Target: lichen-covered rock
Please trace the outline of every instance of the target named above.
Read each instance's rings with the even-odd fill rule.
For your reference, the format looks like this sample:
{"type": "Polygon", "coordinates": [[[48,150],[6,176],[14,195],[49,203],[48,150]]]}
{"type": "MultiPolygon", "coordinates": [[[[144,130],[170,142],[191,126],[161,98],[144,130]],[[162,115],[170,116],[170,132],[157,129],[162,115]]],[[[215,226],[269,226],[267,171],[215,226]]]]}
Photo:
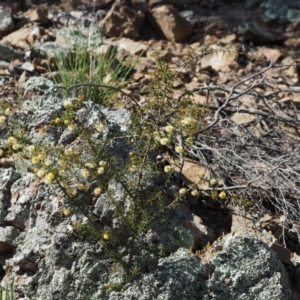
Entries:
{"type": "Polygon", "coordinates": [[[16,246],[16,238],[19,236],[20,232],[15,228],[11,226],[7,226],[5,227],[0,227],[0,254],[5,254],[11,252],[16,246]]]}
{"type": "Polygon", "coordinates": [[[299,1],[297,0],[289,0],[285,1],[277,0],[266,0],[262,1],[252,0],[247,0],[247,3],[248,7],[254,6],[258,4],[264,9],[264,13],[266,17],[272,20],[277,19],[290,21],[288,22],[298,22],[300,19],[299,1]]]}
{"type": "Polygon", "coordinates": [[[0,9],[0,35],[2,36],[10,32],[14,29],[14,22],[12,16],[12,11],[10,7],[8,6],[2,6],[1,4],[0,9]]]}
{"type": "MultiPolygon", "coordinates": [[[[60,212],[66,204],[66,200],[60,190],[54,185],[46,185],[43,180],[31,173],[25,160],[20,157],[13,162],[18,173],[9,169],[0,169],[4,179],[8,180],[10,184],[3,184],[1,191],[6,198],[8,209],[3,211],[3,248],[3,254],[14,251],[13,255],[7,259],[2,261],[2,265],[6,272],[4,282],[9,281],[13,276],[18,283],[15,287],[18,299],[71,299],[108,299],[109,295],[107,289],[102,286],[108,283],[116,283],[121,281],[120,271],[113,275],[109,271],[113,266],[102,246],[96,241],[84,240],[76,234],[76,225],[84,222],[82,215],[74,213],[71,218],[66,217],[60,212]],[[16,235],[9,235],[5,233],[10,230],[16,231],[16,235]],[[14,172],[15,177],[7,171],[14,172]]],[[[29,131],[29,139],[35,144],[51,147],[55,145],[69,146],[78,135],[76,131],[72,133],[66,128],[47,126],[55,118],[61,118],[65,110],[64,101],[75,102],[76,98],[63,99],[58,95],[53,95],[53,85],[51,81],[34,78],[28,81],[26,88],[37,90],[43,94],[24,101],[22,108],[25,112],[15,112],[8,117],[18,119],[29,131]],[[45,126],[43,131],[37,130],[45,126]]],[[[112,110],[88,101],[82,102],[75,115],[76,124],[82,128],[94,130],[90,134],[98,141],[111,140],[108,153],[116,159],[120,168],[125,165],[132,146],[128,145],[122,135],[128,135],[128,130],[130,123],[130,113],[125,109],[112,110]],[[93,129],[98,122],[103,122],[106,126],[99,132],[93,129]],[[120,138],[111,139],[116,136],[120,138]]],[[[189,248],[193,243],[193,238],[189,230],[182,226],[183,220],[187,219],[188,212],[175,209],[167,212],[165,221],[161,226],[155,219],[147,233],[138,237],[136,244],[137,249],[141,249],[134,257],[134,263],[142,267],[150,265],[148,269],[153,271],[158,261],[157,252],[153,253],[149,249],[161,250],[160,257],[173,252],[182,247],[189,248]],[[147,263],[143,262],[147,256],[147,263]]],[[[93,217],[114,230],[118,230],[122,224],[115,214],[115,207],[107,195],[103,192],[98,198],[93,195],[95,202],[90,207],[93,217]]],[[[124,190],[111,179],[108,184],[108,188],[115,196],[115,200],[130,206],[130,202],[124,190]]],[[[160,175],[145,174],[142,179],[142,183],[146,194],[161,184],[160,175]]],[[[120,253],[127,259],[130,240],[124,233],[124,242],[120,247],[120,253]]],[[[88,161],[88,151],[80,151],[83,161],[88,161]]],[[[134,173],[129,173],[127,180],[133,180],[134,173]]],[[[173,281],[171,273],[170,278],[170,288],[173,281]]],[[[180,273],[181,263],[176,272],[180,273]]],[[[79,146],[73,144],[74,149],[79,146]]]]}
{"type": "MultiPolygon", "coordinates": [[[[46,93],[52,90],[54,83],[50,80],[46,78],[42,77],[30,77],[25,84],[25,89],[31,90],[35,90],[46,93]]],[[[45,98],[44,100],[46,100],[45,98]]]]}
{"type": "Polygon", "coordinates": [[[290,299],[291,293],[288,284],[287,276],[284,268],[274,252],[263,242],[253,237],[244,237],[238,236],[224,239],[215,246],[217,252],[211,260],[211,265],[214,269],[207,283],[207,293],[203,300],[213,299],[222,300],[248,300],[252,299],[261,300],[269,299],[284,300],[290,299]]]}
{"type": "Polygon", "coordinates": [[[154,299],[161,300],[182,300],[201,299],[200,295],[201,289],[200,281],[199,277],[202,271],[201,264],[194,256],[189,253],[187,249],[180,248],[174,253],[168,257],[159,260],[158,269],[154,272],[142,276],[142,278],[132,283],[125,291],[117,292],[112,292],[109,296],[109,300],[119,300],[123,299],[140,300],[150,300],[154,299]]]}
{"type": "MultiPolygon", "coordinates": [[[[2,255],[0,263],[6,273],[3,283],[15,278],[16,299],[44,300],[78,300],[159,299],[163,300],[232,299],[288,299],[289,295],[284,269],[275,255],[265,244],[250,238],[227,239],[216,246],[218,251],[210,264],[215,268],[208,281],[203,280],[205,273],[200,263],[187,249],[193,245],[194,239],[191,231],[182,225],[187,222],[195,221],[184,203],[173,209],[166,210],[162,224],[156,219],[151,220],[148,227],[136,237],[135,246],[132,263],[143,271],[137,279],[118,292],[109,293],[108,286],[120,283],[122,279],[120,270],[111,271],[115,266],[109,258],[108,250],[98,237],[93,240],[75,230],[85,222],[83,215],[73,210],[71,218],[61,212],[67,207],[67,197],[54,185],[47,185],[27,168],[21,168],[23,157],[14,160],[14,169],[0,165],[0,193],[3,203],[1,214],[0,251],[2,255]]],[[[25,101],[22,108],[30,113],[12,113],[8,118],[18,119],[29,131],[29,136],[33,142],[42,145],[56,145],[70,147],[69,143],[79,134],[71,136],[68,128],[51,126],[46,127],[55,117],[62,118],[64,110],[64,99],[58,96],[50,95],[52,90],[52,82],[31,80],[26,88],[35,88],[36,84],[45,94],[25,101]],[[45,130],[39,134],[38,130],[45,125],[45,130]]],[[[93,145],[107,141],[111,141],[105,155],[113,156],[121,168],[127,161],[131,147],[122,136],[127,135],[130,122],[130,114],[126,109],[112,110],[85,100],[74,115],[77,126],[84,129],[95,128],[95,123],[102,122],[106,125],[100,132],[91,132],[90,136],[95,137],[93,145]],[[117,135],[119,139],[111,139],[117,135]]],[[[95,221],[116,231],[123,229],[119,244],[115,247],[118,255],[124,262],[128,261],[129,247],[133,238],[124,228],[114,206],[118,201],[124,205],[120,212],[126,214],[131,204],[124,189],[115,178],[107,182],[108,190],[98,196],[82,193],[77,196],[81,202],[89,200],[88,213],[95,221]],[[114,197],[114,202],[109,202],[109,197],[114,197]]],[[[144,188],[141,197],[160,188],[162,175],[145,172],[140,180],[144,188]]],[[[177,186],[170,184],[164,187],[163,201],[171,201],[177,192],[177,186]]],[[[138,173],[129,172],[124,179],[130,183],[138,173]]],[[[89,151],[79,151],[80,159],[87,161],[89,151]]],[[[79,146],[71,142],[74,149],[79,146]]],[[[102,229],[99,224],[99,236],[102,229]]],[[[4,131],[2,138],[7,138],[4,131]]]]}
{"type": "Polygon", "coordinates": [[[7,215],[7,208],[10,206],[9,203],[11,199],[11,193],[10,189],[12,185],[15,181],[21,177],[21,175],[14,170],[11,167],[7,169],[6,168],[0,169],[0,187],[1,185],[0,194],[0,224],[1,226],[5,225],[5,220],[4,220],[7,215]]]}

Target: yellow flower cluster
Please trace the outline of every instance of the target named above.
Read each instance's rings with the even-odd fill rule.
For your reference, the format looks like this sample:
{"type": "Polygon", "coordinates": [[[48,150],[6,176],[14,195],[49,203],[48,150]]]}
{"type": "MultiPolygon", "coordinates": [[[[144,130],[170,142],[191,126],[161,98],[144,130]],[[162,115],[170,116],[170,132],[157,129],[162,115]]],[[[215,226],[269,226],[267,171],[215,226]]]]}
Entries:
{"type": "Polygon", "coordinates": [[[0,124],[5,124],[6,121],[6,117],[4,116],[0,116],[0,124]]]}
{"type": "Polygon", "coordinates": [[[48,173],[47,173],[44,179],[44,182],[47,184],[51,184],[55,177],[54,173],[50,172],[48,173]]]}

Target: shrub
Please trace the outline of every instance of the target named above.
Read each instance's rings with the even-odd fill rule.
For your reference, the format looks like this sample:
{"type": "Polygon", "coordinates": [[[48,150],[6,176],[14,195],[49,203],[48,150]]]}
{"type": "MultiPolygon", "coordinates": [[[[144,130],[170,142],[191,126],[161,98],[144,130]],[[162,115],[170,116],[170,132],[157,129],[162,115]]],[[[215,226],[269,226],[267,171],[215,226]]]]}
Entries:
{"type": "Polygon", "coordinates": [[[192,54],[188,56],[176,70],[171,70],[170,66],[157,53],[156,58],[157,64],[149,90],[152,99],[142,107],[133,99],[134,109],[130,117],[130,124],[127,130],[123,132],[111,125],[102,114],[100,104],[108,104],[113,92],[120,91],[120,84],[114,85],[117,77],[121,75],[120,83],[126,82],[124,69],[117,69],[112,77],[111,86],[106,85],[104,94],[99,94],[97,82],[101,82],[111,65],[111,58],[92,58],[88,55],[87,44],[76,43],[74,57],[64,57],[59,51],[56,60],[62,82],[66,85],[67,93],[51,118],[40,124],[39,131],[41,135],[45,134],[48,138],[33,139],[33,134],[28,125],[32,121],[31,116],[9,104],[2,104],[1,129],[6,138],[1,145],[2,156],[7,157],[13,156],[35,173],[44,183],[58,190],[63,197],[60,213],[67,218],[73,215],[84,217],[86,221],[80,221],[73,226],[74,232],[83,237],[100,244],[123,278],[122,284],[129,281],[142,272],[155,268],[159,258],[167,254],[162,242],[145,242],[146,236],[151,234],[151,228],[156,224],[165,222],[167,210],[176,207],[186,196],[186,192],[199,193],[194,187],[187,189],[175,183],[173,176],[173,167],[166,160],[168,153],[177,158],[180,165],[187,145],[191,144],[195,134],[204,124],[205,109],[194,104],[190,93],[186,93],[180,100],[174,101],[172,93],[172,84],[180,75],[180,68],[190,66],[192,54]],[[111,216],[101,218],[101,211],[95,212],[96,203],[108,203],[111,216]],[[84,81],[88,72],[95,72],[97,68],[97,77],[93,77],[93,85],[84,81]],[[80,94],[70,95],[73,85],[83,88],[80,94]],[[61,140],[49,142],[49,136],[59,136],[61,140]],[[69,76],[69,71],[73,73],[75,77],[69,76]],[[89,100],[96,104],[91,107],[89,100]]]}

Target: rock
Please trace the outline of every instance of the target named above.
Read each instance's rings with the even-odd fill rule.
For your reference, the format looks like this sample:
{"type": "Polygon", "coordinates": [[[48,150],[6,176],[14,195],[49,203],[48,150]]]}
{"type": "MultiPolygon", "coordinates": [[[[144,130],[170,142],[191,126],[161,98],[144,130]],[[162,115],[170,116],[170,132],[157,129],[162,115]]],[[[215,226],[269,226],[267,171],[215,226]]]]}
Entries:
{"type": "Polygon", "coordinates": [[[33,31],[34,33],[35,27],[30,27],[26,28],[20,28],[19,30],[15,31],[4,37],[1,41],[3,43],[7,43],[16,47],[19,47],[23,49],[29,49],[30,47],[29,43],[27,40],[30,35],[31,35],[33,31]]]}
{"type": "Polygon", "coordinates": [[[221,39],[221,42],[225,44],[229,44],[235,42],[236,40],[236,35],[237,34],[234,33],[230,34],[221,39]]]}
{"type": "Polygon", "coordinates": [[[30,222],[29,217],[33,217],[32,213],[33,214],[37,214],[34,207],[34,199],[39,196],[38,193],[38,182],[32,174],[26,174],[23,178],[18,180],[12,185],[11,189],[12,193],[11,198],[11,206],[8,210],[9,214],[5,217],[5,221],[9,224],[22,231],[30,226],[30,222]],[[24,188],[24,183],[27,185],[24,188]]]}
{"type": "Polygon", "coordinates": [[[292,226],[293,227],[289,229],[287,233],[287,237],[290,239],[295,242],[299,242],[300,223],[298,222],[294,222],[292,226]]]}
{"type": "Polygon", "coordinates": [[[1,185],[0,194],[0,224],[1,226],[5,225],[5,220],[4,220],[7,214],[7,208],[9,207],[9,203],[11,195],[10,189],[12,185],[16,180],[20,178],[21,175],[18,173],[12,168],[11,167],[7,169],[2,167],[1,165],[0,174],[0,187],[1,185]]]}
{"type": "Polygon", "coordinates": [[[152,7],[163,5],[172,5],[179,9],[181,9],[186,8],[188,4],[194,4],[198,3],[198,0],[184,0],[186,1],[178,0],[147,0],[149,6],[152,7]]]}
{"type": "Polygon", "coordinates": [[[204,38],[204,45],[207,46],[215,44],[217,44],[218,40],[218,38],[214,35],[206,35],[204,38]]]}
{"type": "Polygon", "coordinates": [[[219,71],[227,71],[230,67],[235,65],[237,56],[238,54],[238,50],[236,46],[232,45],[225,48],[219,47],[215,47],[210,50],[211,53],[206,55],[200,60],[201,62],[201,67],[204,68],[211,66],[214,70],[219,71]]]}
{"type": "Polygon", "coordinates": [[[15,228],[11,226],[7,226],[5,227],[0,227],[0,253],[1,255],[6,254],[13,251],[15,248],[17,244],[16,243],[16,238],[19,236],[20,232],[20,231],[15,228]]]}
{"type": "Polygon", "coordinates": [[[0,43],[0,54],[1,60],[3,60],[9,62],[10,62],[15,59],[22,59],[23,57],[23,55],[19,52],[8,46],[4,44],[0,43]]]}
{"type": "Polygon", "coordinates": [[[37,91],[46,93],[51,91],[53,89],[54,83],[50,80],[46,78],[42,77],[32,77],[26,82],[25,87],[25,89],[28,90],[37,90],[37,91]]]}
{"type": "Polygon", "coordinates": [[[126,290],[119,292],[112,292],[109,296],[109,300],[121,300],[125,299],[140,300],[149,300],[153,299],[162,300],[184,300],[199,299],[201,287],[199,277],[202,270],[200,263],[193,255],[189,253],[187,249],[180,248],[168,257],[159,260],[158,267],[156,271],[143,275],[141,279],[133,282],[126,290]]]}
{"type": "MultiPolygon", "coordinates": [[[[208,181],[210,178],[210,174],[208,169],[203,166],[202,166],[196,162],[186,159],[184,162],[183,167],[181,171],[181,178],[186,185],[192,184],[196,184],[197,185],[199,189],[203,189],[208,188],[208,181]],[[201,177],[204,180],[200,180],[201,177]]],[[[176,171],[179,171],[178,167],[176,167],[176,163],[174,166],[176,171]]]]}
{"type": "Polygon", "coordinates": [[[258,50],[265,55],[265,56],[270,62],[274,63],[280,58],[282,54],[281,53],[278,49],[267,48],[263,47],[257,47],[258,50]]]}
{"type": "Polygon", "coordinates": [[[288,285],[288,277],[283,266],[275,254],[266,244],[255,238],[251,237],[243,237],[238,236],[226,238],[214,246],[216,253],[212,258],[210,262],[212,268],[214,268],[207,283],[207,291],[209,295],[202,298],[203,300],[214,299],[223,300],[234,299],[236,300],[249,299],[263,300],[267,299],[286,300],[291,298],[291,292],[288,285]]]}
{"type": "Polygon", "coordinates": [[[247,22],[244,27],[239,27],[238,30],[240,37],[242,37],[243,41],[247,42],[251,42],[255,45],[261,44],[272,43],[277,43],[282,41],[284,37],[280,34],[272,31],[264,25],[263,24],[259,24],[256,22],[247,22]]]}
{"type": "Polygon", "coordinates": [[[291,251],[287,248],[283,247],[283,246],[276,242],[274,242],[270,244],[270,249],[272,249],[277,255],[280,261],[287,264],[291,263],[291,256],[292,258],[291,251]]]}
{"type": "Polygon", "coordinates": [[[14,22],[12,18],[12,11],[10,7],[1,5],[0,8],[0,35],[3,36],[6,34],[7,34],[12,31],[13,31],[14,27],[14,22]]]}
{"type": "Polygon", "coordinates": [[[299,2],[296,0],[291,0],[283,2],[279,0],[265,0],[259,5],[264,9],[264,13],[266,17],[272,20],[277,19],[285,20],[291,22],[296,22],[300,20],[300,10],[296,8],[300,7],[298,6],[299,2]]]}
{"type": "Polygon", "coordinates": [[[145,10],[139,10],[138,8],[131,5],[130,1],[124,0],[117,0],[113,5],[103,20],[99,22],[99,26],[104,30],[105,34],[111,37],[120,37],[120,36],[132,39],[136,39],[139,37],[140,29],[145,17],[145,10]]]}
{"type": "Polygon", "coordinates": [[[47,24],[48,22],[46,11],[40,7],[36,7],[38,8],[33,8],[27,11],[26,16],[31,22],[35,22],[43,24],[47,24]]]}
{"type": "MultiPolygon", "coordinates": [[[[229,119],[237,125],[248,125],[249,130],[251,130],[252,134],[258,137],[260,137],[262,134],[264,132],[260,123],[256,123],[255,121],[257,118],[254,114],[245,113],[235,112],[229,119]]],[[[244,109],[250,111],[255,111],[258,109],[257,102],[256,104],[257,100],[254,96],[248,96],[248,95],[241,98],[238,109],[244,109]]]]}
{"type": "Polygon", "coordinates": [[[26,62],[22,64],[21,69],[22,69],[26,71],[33,72],[34,70],[35,69],[33,64],[29,62],[26,62]]]}
{"type": "Polygon", "coordinates": [[[212,244],[216,237],[212,229],[207,226],[203,224],[201,218],[196,215],[192,214],[192,220],[185,223],[184,226],[190,230],[193,235],[195,241],[194,242],[194,246],[193,250],[197,250],[201,249],[209,243],[212,244]]]}
{"type": "Polygon", "coordinates": [[[148,18],[151,24],[160,34],[164,38],[173,42],[177,42],[181,41],[190,37],[193,31],[192,25],[184,18],[180,15],[177,9],[170,5],[165,5],[156,7],[151,10],[148,15],[148,18]]]}
{"type": "MultiPolygon", "coordinates": [[[[148,48],[148,46],[141,42],[136,42],[132,40],[125,38],[121,38],[115,43],[114,44],[118,46],[118,50],[124,50],[128,52],[132,55],[138,55],[145,54],[147,52],[148,48]]],[[[146,55],[142,55],[144,56],[146,55]]]]}

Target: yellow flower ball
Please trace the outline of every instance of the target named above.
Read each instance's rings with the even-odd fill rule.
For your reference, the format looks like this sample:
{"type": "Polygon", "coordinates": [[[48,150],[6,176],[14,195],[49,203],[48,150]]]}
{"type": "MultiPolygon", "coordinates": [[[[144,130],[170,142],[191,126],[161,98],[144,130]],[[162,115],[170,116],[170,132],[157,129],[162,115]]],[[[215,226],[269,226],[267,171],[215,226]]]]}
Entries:
{"type": "Polygon", "coordinates": [[[9,137],[8,137],[7,141],[9,142],[7,143],[13,144],[17,143],[17,141],[15,137],[11,136],[9,137]]]}
{"type": "Polygon", "coordinates": [[[67,149],[65,149],[64,153],[65,151],[65,155],[70,156],[73,154],[73,150],[69,148],[67,149]]]}
{"type": "Polygon", "coordinates": [[[64,176],[65,172],[65,170],[64,169],[60,169],[58,172],[59,176],[62,176],[60,177],[64,176]]]}
{"type": "Polygon", "coordinates": [[[41,178],[45,176],[46,172],[47,171],[43,169],[39,169],[36,173],[37,177],[41,178]]]}
{"type": "Polygon", "coordinates": [[[64,101],[64,104],[63,104],[66,109],[68,109],[72,107],[72,102],[69,100],[64,101]]]}
{"type": "Polygon", "coordinates": [[[6,117],[4,116],[0,116],[0,124],[4,124],[6,121],[6,117]]]}
{"type": "Polygon", "coordinates": [[[168,165],[164,167],[164,172],[168,173],[172,172],[173,168],[169,165],[168,165]]]}
{"type": "Polygon", "coordinates": [[[103,166],[103,167],[107,165],[107,162],[102,160],[102,161],[99,162],[99,166],[103,166]]]}
{"type": "Polygon", "coordinates": [[[82,176],[86,179],[90,176],[90,173],[88,169],[82,169],[81,172],[82,176]]]}
{"type": "Polygon", "coordinates": [[[76,127],[74,124],[72,124],[68,126],[69,131],[72,131],[70,132],[75,131],[76,127]]]}
{"type": "Polygon", "coordinates": [[[28,152],[29,151],[31,153],[33,153],[35,150],[35,146],[33,145],[31,145],[26,148],[28,152]]]}
{"type": "Polygon", "coordinates": [[[225,197],[227,196],[225,191],[223,191],[219,193],[218,197],[223,200],[223,199],[227,198],[225,197]]]}
{"type": "Polygon", "coordinates": [[[95,125],[95,129],[100,132],[101,131],[105,128],[104,127],[103,123],[99,123],[95,125]]]}
{"type": "Polygon", "coordinates": [[[47,184],[51,184],[54,179],[55,178],[54,173],[50,172],[45,176],[44,182],[47,184]]]}
{"type": "Polygon", "coordinates": [[[97,171],[97,172],[99,175],[104,174],[105,170],[105,168],[103,167],[99,167],[97,171]]]}
{"type": "Polygon", "coordinates": [[[213,186],[214,186],[218,184],[218,180],[214,178],[210,180],[210,185],[213,186]]]}
{"type": "Polygon", "coordinates": [[[184,148],[181,146],[176,146],[175,148],[175,152],[179,153],[180,154],[184,152],[184,148]]]}
{"type": "Polygon", "coordinates": [[[98,187],[94,189],[94,194],[97,195],[101,194],[102,190],[102,188],[100,187],[98,187]]]}
{"type": "Polygon", "coordinates": [[[17,143],[13,143],[15,144],[12,144],[12,148],[13,150],[17,150],[21,148],[21,145],[17,143]]]}
{"type": "Polygon", "coordinates": [[[53,161],[49,159],[46,159],[44,162],[45,166],[49,166],[53,164],[53,161]]]}
{"type": "Polygon", "coordinates": [[[57,117],[54,121],[55,124],[58,124],[61,120],[61,119],[57,117]]]}
{"type": "Polygon", "coordinates": [[[183,195],[187,193],[187,189],[186,188],[182,188],[179,190],[179,194],[182,195],[183,195]]]}
{"type": "Polygon", "coordinates": [[[78,195],[77,194],[77,191],[73,188],[70,187],[66,189],[66,191],[69,195],[74,196],[78,195]]]}
{"type": "Polygon", "coordinates": [[[109,237],[108,233],[104,233],[103,235],[103,239],[108,240],[109,238],[109,237]]]}
{"type": "Polygon", "coordinates": [[[81,191],[84,191],[88,188],[87,187],[84,183],[80,183],[77,185],[77,189],[81,191]]]}
{"type": "Polygon", "coordinates": [[[132,172],[136,171],[137,168],[136,165],[131,165],[129,168],[130,171],[132,172]]]}
{"type": "Polygon", "coordinates": [[[0,150],[0,156],[4,155],[3,154],[3,150],[1,148],[0,150]]]}
{"type": "Polygon", "coordinates": [[[132,151],[128,153],[130,154],[128,155],[131,157],[133,157],[137,154],[133,151],[132,151]]]}
{"type": "Polygon", "coordinates": [[[161,145],[168,145],[169,143],[169,139],[167,138],[161,138],[159,141],[161,145]]]}
{"type": "Polygon", "coordinates": [[[86,167],[91,168],[95,168],[96,164],[93,162],[89,162],[85,164],[86,167]]]}
{"type": "Polygon", "coordinates": [[[6,108],[5,112],[4,113],[5,115],[9,115],[13,112],[12,111],[10,108],[6,108]]]}
{"type": "Polygon", "coordinates": [[[194,188],[191,192],[191,195],[196,197],[199,196],[199,191],[195,189],[194,188]]]}
{"type": "Polygon", "coordinates": [[[166,132],[171,134],[174,130],[175,128],[171,125],[167,125],[165,128],[165,130],[166,132]]]}
{"type": "Polygon", "coordinates": [[[190,117],[186,117],[184,118],[180,121],[181,125],[186,125],[184,126],[191,125],[194,121],[195,123],[195,119],[194,119],[190,117]]]}
{"type": "Polygon", "coordinates": [[[67,119],[64,119],[64,123],[65,125],[69,125],[70,123],[71,122],[67,119]]]}
{"type": "Polygon", "coordinates": [[[31,160],[33,164],[38,164],[40,162],[40,158],[37,156],[32,156],[31,160]]]}
{"type": "Polygon", "coordinates": [[[64,208],[63,211],[63,215],[65,216],[69,216],[71,214],[71,210],[67,208],[64,208]]]}

